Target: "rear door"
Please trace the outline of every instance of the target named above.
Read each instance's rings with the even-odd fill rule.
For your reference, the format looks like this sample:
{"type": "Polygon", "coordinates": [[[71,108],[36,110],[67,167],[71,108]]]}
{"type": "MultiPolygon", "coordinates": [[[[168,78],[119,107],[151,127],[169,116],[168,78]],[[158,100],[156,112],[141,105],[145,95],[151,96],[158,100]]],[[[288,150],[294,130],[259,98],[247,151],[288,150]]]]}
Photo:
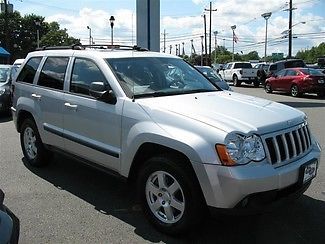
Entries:
{"type": "Polygon", "coordinates": [[[65,148],[68,152],[116,171],[119,171],[120,165],[121,125],[122,101],[118,99],[116,104],[110,104],[97,100],[89,94],[89,89],[92,82],[104,82],[109,88],[109,83],[101,70],[94,60],[83,58],[74,58],[71,74],[69,81],[68,90],[64,96],[64,140],[65,148]]]}
{"type": "Polygon", "coordinates": [[[297,80],[298,76],[298,72],[296,70],[289,69],[286,73],[284,79],[283,85],[283,89],[288,92],[290,91],[291,87],[295,80],[297,80]]]}
{"type": "Polygon", "coordinates": [[[276,73],[276,77],[273,81],[272,84],[272,88],[275,90],[284,90],[285,76],[286,70],[282,70],[276,73]]]}
{"type": "Polygon", "coordinates": [[[68,63],[69,61],[69,57],[46,57],[41,64],[41,69],[37,77],[37,84],[34,91],[31,96],[37,106],[36,110],[39,118],[37,118],[39,130],[43,143],[48,144],[63,149],[63,140],[62,136],[63,130],[63,117],[62,113],[63,107],[63,94],[64,81],[68,63]]]}

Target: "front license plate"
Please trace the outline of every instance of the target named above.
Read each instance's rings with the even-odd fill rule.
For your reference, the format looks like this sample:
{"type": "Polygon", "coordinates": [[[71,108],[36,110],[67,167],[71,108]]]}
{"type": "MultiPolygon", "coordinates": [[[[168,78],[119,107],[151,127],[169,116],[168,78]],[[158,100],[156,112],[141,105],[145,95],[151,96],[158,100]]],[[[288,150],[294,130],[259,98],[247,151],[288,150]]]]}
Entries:
{"type": "Polygon", "coordinates": [[[315,177],[317,173],[317,160],[313,161],[301,166],[301,172],[302,182],[303,184],[309,181],[315,177]]]}

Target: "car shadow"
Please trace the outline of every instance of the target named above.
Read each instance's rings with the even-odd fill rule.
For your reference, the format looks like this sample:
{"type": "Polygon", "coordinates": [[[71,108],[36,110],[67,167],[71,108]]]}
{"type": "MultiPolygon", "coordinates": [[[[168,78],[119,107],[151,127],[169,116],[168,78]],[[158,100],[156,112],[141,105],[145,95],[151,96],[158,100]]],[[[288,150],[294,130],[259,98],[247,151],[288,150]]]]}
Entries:
{"type": "Polygon", "coordinates": [[[4,123],[7,122],[12,121],[12,117],[11,114],[7,113],[0,113],[0,123],[4,123]]]}
{"type": "Polygon", "coordinates": [[[325,202],[304,195],[294,203],[289,206],[285,206],[281,209],[276,209],[271,213],[249,216],[218,215],[216,218],[209,218],[196,230],[179,237],[173,237],[162,234],[153,228],[146,220],[136,200],[133,188],[119,179],[70,159],[60,155],[55,155],[48,166],[43,168],[37,168],[29,166],[24,157],[22,160],[25,166],[36,175],[51,183],[59,190],[64,190],[85,201],[94,206],[96,210],[105,215],[111,215],[132,226],[135,228],[134,232],[146,240],[155,243],[161,242],[168,243],[279,243],[325,243],[325,237],[323,230],[325,223],[325,202]]]}

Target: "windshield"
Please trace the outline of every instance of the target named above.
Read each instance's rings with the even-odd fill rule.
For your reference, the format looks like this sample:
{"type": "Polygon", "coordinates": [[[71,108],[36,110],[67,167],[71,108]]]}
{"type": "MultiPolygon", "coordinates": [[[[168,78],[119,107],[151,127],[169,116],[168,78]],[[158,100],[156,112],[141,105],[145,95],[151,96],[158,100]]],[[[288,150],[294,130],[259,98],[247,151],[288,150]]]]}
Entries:
{"type": "Polygon", "coordinates": [[[220,76],[218,75],[216,71],[211,68],[207,67],[203,67],[197,66],[195,67],[200,71],[207,77],[212,80],[214,81],[212,82],[222,82],[222,80],[220,76]]]}
{"type": "Polygon", "coordinates": [[[138,57],[134,58],[121,58],[107,59],[108,62],[124,90],[128,96],[140,97],[172,95],[202,92],[216,91],[219,90],[199,72],[181,59],[160,57],[138,57]]]}
{"type": "Polygon", "coordinates": [[[9,68],[4,68],[0,67],[0,82],[4,83],[5,81],[6,83],[7,79],[9,72],[9,68]]]}

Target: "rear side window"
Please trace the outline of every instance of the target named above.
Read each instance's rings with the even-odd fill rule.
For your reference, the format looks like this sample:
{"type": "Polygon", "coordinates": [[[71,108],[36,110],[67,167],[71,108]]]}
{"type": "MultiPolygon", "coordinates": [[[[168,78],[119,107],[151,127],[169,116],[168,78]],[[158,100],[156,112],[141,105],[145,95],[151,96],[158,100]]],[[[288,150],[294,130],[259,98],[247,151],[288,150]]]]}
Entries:
{"type": "Polygon", "coordinates": [[[32,84],[37,70],[40,63],[42,59],[41,57],[34,57],[28,60],[28,61],[23,68],[19,75],[17,79],[17,82],[23,82],[27,83],[32,84]]]}
{"type": "Polygon", "coordinates": [[[72,76],[70,86],[70,91],[74,93],[84,94],[89,96],[89,89],[92,82],[103,82],[106,84],[108,84],[105,77],[95,63],[89,60],[76,58],[75,63],[74,61],[72,76]]]}
{"type": "Polygon", "coordinates": [[[65,75],[69,58],[67,57],[49,57],[45,62],[45,63],[43,67],[39,78],[38,85],[55,89],[62,90],[63,90],[64,80],[65,75]]]}
{"type": "Polygon", "coordinates": [[[234,67],[235,69],[240,68],[252,68],[252,65],[249,63],[235,63],[234,67]]]}
{"type": "Polygon", "coordinates": [[[277,69],[277,65],[276,64],[272,64],[271,66],[270,64],[269,70],[272,71],[276,71],[277,69]]]}
{"type": "Polygon", "coordinates": [[[297,76],[298,72],[294,70],[287,70],[286,76],[297,76]]]}
{"type": "Polygon", "coordinates": [[[304,67],[306,66],[304,62],[301,60],[292,60],[294,61],[289,61],[285,62],[284,66],[286,67],[284,68],[291,68],[300,67],[304,67]]]}
{"type": "Polygon", "coordinates": [[[324,75],[321,71],[314,69],[300,69],[301,72],[306,75],[322,76],[324,76],[324,75]]]}

